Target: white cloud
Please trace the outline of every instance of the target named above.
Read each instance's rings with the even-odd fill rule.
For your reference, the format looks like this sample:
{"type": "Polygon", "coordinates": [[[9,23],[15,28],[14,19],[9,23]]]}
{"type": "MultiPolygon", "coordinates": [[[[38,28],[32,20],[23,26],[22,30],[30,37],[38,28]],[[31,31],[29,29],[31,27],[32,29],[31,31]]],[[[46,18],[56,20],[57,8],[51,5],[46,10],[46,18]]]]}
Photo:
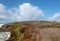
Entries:
{"type": "Polygon", "coordinates": [[[19,21],[34,20],[40,20],[44,18],[42,18],[44,14],[43,15],[43,11],[36,6],[34,6],[29,3],[24,3],[20,5],[19,4],[18,8],[5,9],[8,7],[4,6],[6,5],[0,4],[0,19],[10,20],[11,21],[16,21],[14,20],[19,21]]]}
{"type": "Polygon", "coordinates": [[[9,16],[9,14],[8,10],[7,10],[5,5],[1,4],[0,5],[0,18],[4,19],[5,18],[6,18],[8,14],[9,16]]]}
{"type": "Polygon", "coordinates": [[[6,5],[0,4],[0,21],[4,21],[10,19],[11,19],[11,16],[13,19],[13,13],[11,12],[14,12],[9,9],[5,9],[8,7],[4,6],[6,5]]]}
{"type": "Polygon", "coordinates": [[[0,19],[4,19],[5,17],[4,13],[7,12],[5,10],[5,6],[2,4],[0,4],[0,19]]]}
{"type": "Polygon", "coordinates": [[[7,16],[0,15],[0,18],[3,19],[7,16]]]}
{"type": "Polygon", "coordinates": [[[51,17],[48,19],[54,21],[59,21],[60,17],[60,11],[59,13],[56,13],[51,17]]]}
{"type": "Polygon", "coordinates": [[[39,19],[40,21],[39,16],[41,19],[43,15],[43,11],[36,6],[34,6],[29,3],[23,3],[23,4],[19,6],[19,16],[17,18],[20,20],[38,20],[39,19]]]}
{"type": "Polygon", "coordinates": [[[7,8],[2,4],[0,4],[0,9],[2,9],[7,8]]]}

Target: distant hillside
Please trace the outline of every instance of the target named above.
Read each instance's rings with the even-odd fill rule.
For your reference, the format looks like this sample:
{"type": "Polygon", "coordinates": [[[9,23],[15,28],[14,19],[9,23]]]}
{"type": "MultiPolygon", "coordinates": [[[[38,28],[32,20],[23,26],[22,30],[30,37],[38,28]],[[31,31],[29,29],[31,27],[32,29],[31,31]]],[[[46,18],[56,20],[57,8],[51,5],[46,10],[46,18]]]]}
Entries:
{"type": "MultiPolygon", "coordinates": [[[[60,31],[60,22],[56,22],[54,21],[54,22],[50,22],[50,21],[24,21],[24,22],[13,22],[13,23],[9,23],[2,26],[1,30],[3,30],[3,31],[8,31],[11,32],[11,37],[7,40],[6,41],[44,41],[44,39],[45,37],[43,36],[42,35],[45,35],[46,36],[46,39],[48,38],[48,39],[50,39],[49,41],[52,41],[52,40],[55,41],[55,38],[56,38],[56,41],[58,40],[59,41],[59,39],[56,38],[57,37],[57,34],[56,34],[56,37],[55,36],[54,37],[52,37],[52,39],[50,38],[50,34],[52,34],[55,35],[55,32],[59,34],[60,32],[57,32],[57,31],[60,31]],[[44,38],[41,37],[44,37],[44,38]],[[43,40],[40,40],[43,39],[43,40]],[[51,31],[51,30],[53,30],[51,31]],[[49,34],[49,33],[51,33],[49,34]],[[41,35],[41,34],[43,34],[41,35]],[[48,36],[47,35],[48,35],[48,36]],[[49,37],[49,38],[48,37],[49,37]]],[[[47,39],[46,41],[48,41],[47,39]]],[[[60,35],[59,35],[60,36],[60,35]]]]}
{"type": "Polygon", "coordinates": [[[6,24],[3,26],[1,27],[4,27],[6,25],[12,25],[16,24],[20,25],[24,26],[22,25],[28,26],[32,26],[34,28],[51,28],[49,27],[55,28],[59,28],[60,26],[60,22],[58,22],[52,21],[54,22],[48,21],[24,21],[22,22],[15,22],[6,24]]]}

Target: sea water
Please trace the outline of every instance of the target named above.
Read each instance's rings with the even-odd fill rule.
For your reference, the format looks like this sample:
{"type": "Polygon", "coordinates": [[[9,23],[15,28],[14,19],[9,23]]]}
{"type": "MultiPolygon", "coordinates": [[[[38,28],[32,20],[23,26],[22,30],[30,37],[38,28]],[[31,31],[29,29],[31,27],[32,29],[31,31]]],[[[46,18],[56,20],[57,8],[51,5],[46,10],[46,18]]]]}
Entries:
{"type": "Polygon", "coordinates": [[[0,41],[6,41],[8,38],[9,40],[10,34],[11,36],[10,32],[0,32],[0,41]]]}

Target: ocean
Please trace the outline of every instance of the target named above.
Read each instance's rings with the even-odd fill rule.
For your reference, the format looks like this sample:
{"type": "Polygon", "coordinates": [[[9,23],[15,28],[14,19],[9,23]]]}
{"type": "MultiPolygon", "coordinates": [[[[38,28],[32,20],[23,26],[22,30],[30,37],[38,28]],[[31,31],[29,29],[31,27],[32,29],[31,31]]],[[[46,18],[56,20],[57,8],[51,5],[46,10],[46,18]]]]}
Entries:
{"type": "Polygon", "coordinates": [[[10,32],[0,32],[0,41],[6,41],[8,38],[9,40],[10,34],[11,36],[10,32]]]}
{"type": "MultiPolygon", "coordinates": [[[[9,40],[10,34],[11,36],[10,32],[5,32],[1,31],[0,34],[0,41],[6,41],[8,38],[9,40]]],[[[2,25],[4,24],[0,24],[0,28],[2,25]]]]}

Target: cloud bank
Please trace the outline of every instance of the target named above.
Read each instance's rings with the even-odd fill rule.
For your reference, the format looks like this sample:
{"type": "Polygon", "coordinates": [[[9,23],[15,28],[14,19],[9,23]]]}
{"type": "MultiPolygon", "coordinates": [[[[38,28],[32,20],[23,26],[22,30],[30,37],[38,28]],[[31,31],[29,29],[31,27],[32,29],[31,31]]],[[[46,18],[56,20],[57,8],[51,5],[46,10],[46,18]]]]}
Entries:
{"type": "Polygon", "coordinates": [[[60,17],[60,12],[57,12],[59,13],[55,13],[51,18],[50,16],[49,20],[54,21],[59,21],[60,17]]]}
{"type": "Polygon", "coordinates": [[[8,9],[7,8],[5,5],[1,4],[0,5],[0,21],[22,21],[35,20],[42,20],[43,18],[44,12],[40,9],[39,8],[39,7],[31,5],[30,3],[24,3],[20,5],[19,4],[18,8],[16,7],[8,9]]]}

